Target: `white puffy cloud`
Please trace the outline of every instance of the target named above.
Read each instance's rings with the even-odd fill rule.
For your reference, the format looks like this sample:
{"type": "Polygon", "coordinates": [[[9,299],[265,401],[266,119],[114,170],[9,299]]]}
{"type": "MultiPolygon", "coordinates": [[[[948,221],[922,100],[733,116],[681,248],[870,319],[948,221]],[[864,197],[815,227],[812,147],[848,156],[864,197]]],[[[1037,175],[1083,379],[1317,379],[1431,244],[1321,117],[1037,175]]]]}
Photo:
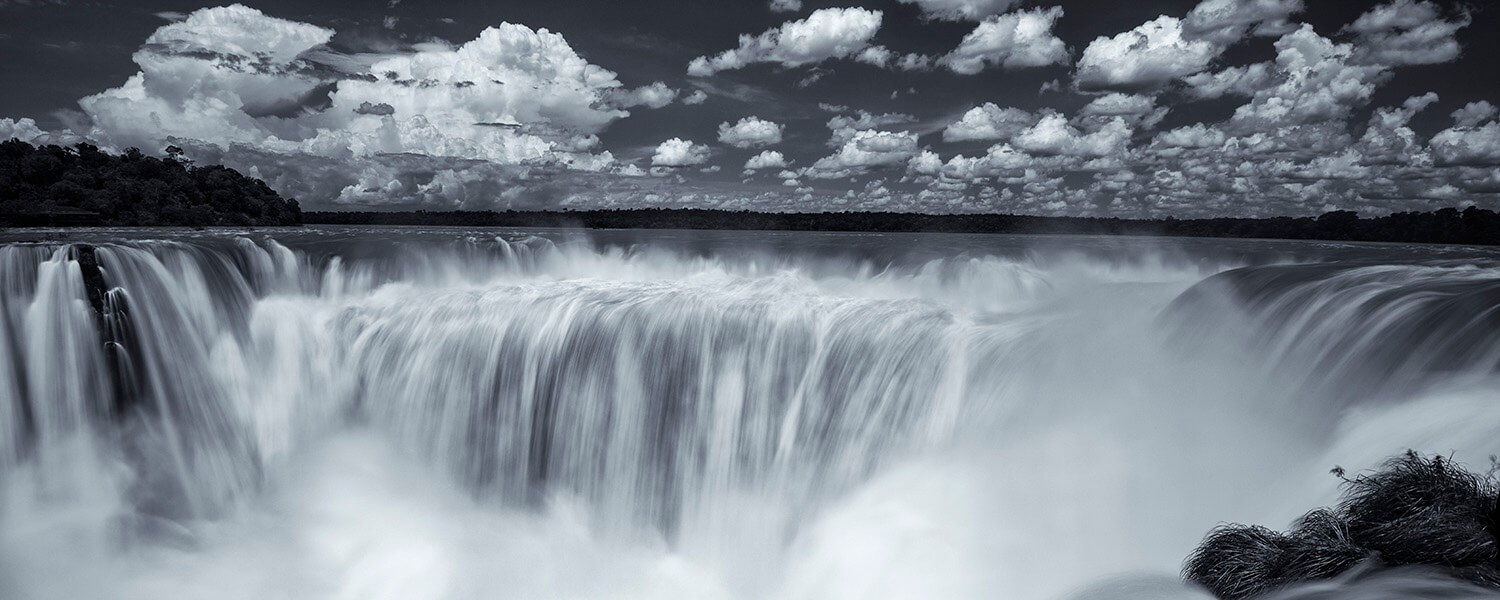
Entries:
{"type": "Polygon", "coordinates": [[[858,130],[862,130],[891,125],[915,122],[917,117],[903,113],[888,113],[876,114],[862,109],[855,111],[853,116],[841,114],[831,118],[827,123],[828,129],[835,129],[850,128],[858,130]]]}
{"type": "Polygon", "coordinates": [[[32,142],[46,133],[38,127],[32,118],[23,118],[16,120],[9,118],[0,118],[0,142],[16,139],[26,142],[32,142]]]}
{"type": "Polygon", "coordinates": [[[770,0],[769,7],[772,12],[797,12],[802,10],[803,5],[802,0],[770,0]]]}
{"type": "Polygon", "coordinates": [[[1287,21],[1290,16],[1303,10],[1303,0],[1203,0],[1188,15],[1182,24],[1185,37],[1206,39],[1222,45],[1228,45],[1240,40],[1248,33],[1264,36],[1281,36],[1296,28],[1287,21]]]}
{"type": "Polygon", "coordinates": [[[903,3],[919,5],[925,18],[954,21],[978,21],[992,15],[1001,14],[1016,4],[1018,0],[898,0],[903,3]]]}
{"type": "Polygon", "coordinates": [[[1088,130],[1094,130],[1107,125],[1109,121],[1118,118],[1122,119],[1133,128],[1152,129],[1163,119],[1169,110],[1167,107],[1156,107],[1154,96],[1112,93],[1096,98],[1079,111],[1077,121],[1088,130]]]}
{"type": "Polygon", "coordinates": [[[1085,134],[1072,127],[1062,115],[1053,113],[1042,117],[1035,125],[1015,136],[1011,142],[1018,148],[1034,154],[1097,157],[1108,156],[1122,152],[1128,147],[1132,131],[1124,119],[1117,117],[1112,119],[1103,127],[1092,133],[1085,134]]]}
{"type": "Polygon", "coordinates": [[[749,116],[741,119],[733,125],[727,122],[721,123],[718,128],[718,138],[720,142],[739,148],[750,148],[771,145],[781,142],[784,125],[761,119],[755,116],[749,116]]]}
{"type": "MultiPolygon", "coordinates": [[[[342,81],[333,95],[333,114],[342,106],[365,101],[390,103],[395,109],[395,115],[427,115],[430,119],[474,123],[517,123],[593,135],[627,113],[606,105],[605,101],[622,86],[613,72],[592,64],[580,57],[560,34],[507,23],[484,30],[477,38],[456,48],[434,47],[411,54],[396,55],[374,63],[369,70],[376,80],[354,79],[342,81]]],[[[630,94],[650,103],[672,93],[665,85],[652,85],[630,94]]]]}
{"type": "Polygon", "coordinates": [[[1470,18],[1466,11],[1451,21],[1444,19],[1439,6],[1427,0],[1395,0],[1364,13],[1345,29],[1357,33],[1360,56],[1365,61],[1394,66],[1445,63],[1455,59],[1461,54],[1461,47],[1455,36],[1458,30],[1470,25],[1470,18]]]}
{"type": "MultiPolygon", "coordinates": [[[[938,183],[945,182],[965,186],[982,179],[1006,176],[1024,178],[1028,177],[1028,172],[1036,173],[1034,167],[1048,167],[1048,159],[1035,157],[1008,144],[996,144],[988,149],[985,155],[976,157],[955,156],[941,166],[938,172],[941,177],[938,183]]],[[[930,165],[912,165],[930,170],[930,165]]]]}
{"type": "Polygon", "coordinates": [[[882,67],[888,66],[897,54],[893,51],[883,46],[869,46],[854,57],[855,61],[882,67]]]}
{"type": "Polygon", "coordinates": [[[1078,62],[1075,80],[1080,89],[1141,89],[1159,86],[1172,80],[1204,71],[1223,50],[1223,46],[1205,39],[1188,39],[1183,36],[1182,20],[1168,16],[1162,16],[1111,38],[1100,37],[1091,42],[1078,62]]]}
{"type": "Polygon", "coordinates": [[[694,166],[705,163],[711,155],[711,150],[707,145],[697,144],[689,140],[674,137],[665,141],[658,145],[651,159],[652,165],[666,167],[694,166]]]}
{"type": "Polygon", "coordinates": [[[1500,165],[1500,122],[1492,121],[1482,126],[1472,127],[1455,127],[1441,131],[1432,138],[1430,145],[1439,162],[1446,165],[1493,166],[1500,165]]]}
{"type": "Polygon", "coordinates": [[[117,88],[80,100],[80,105],[96,125],[94,136],[123,146],[160,147],[168,135],[217,143],[259,143],[280,133],[294,139],[307,136],[308,132],[283,128],[273,131],[281,122],[266,118],[288,107],[295,108],[323,82],[318,78],[304,73],[310,66],[297,57],[325,43],[334,34],[331,30],[271,17],[241,5],[198,10],[182,21],[161,26],[132,57],[142,70],[117,88]]]}
{"type": "Polygon", "coordinates": [[[856,131],[834,154],[816,161],[805,173],[809,178],[828,179],[845,177],[871,168],[903,164],[918,153],[917,135],[909,132],[894,132],[875,130],[856,131]]]}
{"type": "Polygon", "coordinates": [[[828,145],[836,148],[842,146],[854,137],[855,133],[887,126],[915,122],[915,116],[902,113],[893,113],[875,114],[863,110],[859,110],[852,116],[840,114],[833,117],[826,124],[832,133],[828,145]]]}
{"type": "Polygon", "coordinates": [[[1362,155],[1353,148],[1347,148],[1339,153],[1319,156],[1305,163],[1297,164],[1280,161],[1268,163],[1269,170],[1277,176],[1293,180],[1308,180],[1322,183],[1332,180],[1346,180],[1367,178],[1371,171],[1362,161],[1362,155]]]}
{"type": "Polygon", "coordinates": [[[606,97],[618,108],[628,108],[638,106],[644,106],[654,109],[662,108],[670,104],[678,96],[678,90],[668,87],[664,82],[656,81],[649,85],[630,90],[619,89],[611,91],[606,97]]]}
{"type": "MultiPolygon", "coordinates": [[[[1286,25],[1276,12],[1296,13],[1288,0],[1204,1],[1179,24],[1179,39],[1151,41],[1142,28],[1103,40],[1130,39],[1116,65],[1104,59],[1097,39],[1080,62],[1078,76],[1106,82],[1077,113],[1030,112],[986,102],[944,126],[900,113],[877,114],[828,104],[831,153],[809,166],[762,146],[785,134],[784,127],[755,117],[721,124],[719,140],[728,145],[756,148],[742,166],[748,182],[764,186],[778,170],[785,187],[729,189],[693,178],[721,169],[708,146],[676,137],[650,149],[651,161],[620,162],[600,147],[600,134],[635,108],[700,103],[711,94],[755,104],[771,94],[717,80],[699,80],[679,93],[663,82],[628,88],[613,73],[580,58],[559,34],[507,23],[461,45],[435,41],[353,57],[326,46],[330,30],[267,16],[242,6],[198,11],[158,33],[135,54],[141,72],[122,86],[83,101],[88,117],[68,125],[107,146],[155,149],[175,142],[202,164],[221,162],[257,177],[308,206],[393,204],[439,208],[706,206],[779,210],[803,206],[1046,213],[1142,215],[1305,214],[1333,206],[1372,212],[1491,202],[1500,190],[1500,129],[1493,104],[1477,101],[1453,112],[1453,126],[1426,140],[1413,131],[1413,116],[1435,105],[1435,95],[1417,95],[1397,105],[1362,111],[1395,65],[1435,60],[1450,50],[1442,31],[1468,19],[1450,11],[1424,21],[1404,15],[1431,3],[1388,1],[1348,28],[1344,45],[1301,28],[1277,39],[1275,60],[1220,69],[1213,61],[1242,35],[1266,35],[1286,25]],[[1153,132],[1166,113],[1152,89],[1178,80],[1161,98],[1245,98],[1231,119],[1153,132]],[[941,131],[943,142],[994,141],[987,151],[955,156],[920,147],[917,137],[941,131]],[[818,181],[876,174],[864,187],[818,181]],[[1112,82],[1102,75],[1104,66],[1123,70],[1112,82]],[[1408,53],[1379,58],[1376,47],[1408,53]],[[817,197],[823,187],[840,188],[832,198],[817,197]],[[1350,118],[1372,111],[1367,126],[1350,118]],[[1151,142],[1131,145],[1137,133],[1151,142]]],[[[893,69],[954,68],[943,59],[899,53],[865,40],[829,54],[893,69]]],[[[787,65],[818,54],[824,28],[810,27],[808,39],[786,37],[782,27],[762,60],[787,65]]],[[[0,119],[0,136],[59,143],[29,119],[0,119]]],[[[1007,7],[973,18],[976,32],[1012,17],[1007,7]]],[[[975,68],[1008,67],[998,52],[975,68]]]]}
{"type": "Polygon", "coordinates": [[[1016,108],[1002,108],[993,103],[987,103],[970,109],[957,121],[953,122],[943,130],[942,139],[946,142],[953,142],[973,140],[995,140],[1008,139],[1037,123],[1038,117],[1030,112],[1016,108]]]}
{"type": "Polygon", "coordinates": [[[1226,133],[1218,129],[1199,123],[1189,126],[1181,127],[1158,134],[1154,140],[1153,144],[1170,148],[1192,148],[1197,149],[1221,147],[1227,139],[1226,133]]]}
{"type": "Polygon", "coordinates": [[[1497,114],[1497,107],[1487,101],[1480,101],[1472,102],[1450,114],[1455,123],[1455,127],[1461,128],[1474,127],[1487,120],[1494,118],[1497,114]]]}
{"type": "Polygon", "coordinates": [[[268,17],[259,11],[239,4],[229,6],[199,10],[190,14],[184,19],[158,28],[145,42],[153,54],[170,55],[198,52],[210,52],[273,64],[286,64],[307,50],[325,43],[332,37],[333,31],[309,24],[268,17]]]}
{"type": "MultiPolygon", "coordinates": [[[[121,86],[79,101],[94,124],[93,137],[120,146],[161,147],[168,139],[195,140],[221,147],[249,143],[272,153],[344,157],[407,153],[508,163],[543,160],[590,168],[613,159],[604,154],[583,156],[598,142],[594,134],[628,113],[610,105],[621,85],[613,73],[581,59],[560,34],[509,23],[486,29],[474,40],[457,47],[441,43],[422,44],[409,52],[369,57],[367,70],[336,79],[308,57],[333,35],[330,30],[265,15],[253,9],[238,5],[195,11],[184,20],[161,27],[133,57],[142,70],[121,86]]],[[[664,85],[654,85],[624,95],[648,105],[659,103],[664,85]]]]}
{"type": "Polygon", "coordinates": [[[722,52],[712,57],[699,57],[692,60],[688,68],[688,75],[700,77],[710,76],[719,71],[739,69],[754,63],[775,63],[791,67],[816,63],[831,59],[853,57],[869,46],[869,42],[879,29],[882,19],[882,12],[858,8],[828,8],[815,11],[804,19],[789,22],[756,36],[742,35],[737,48],[722,52]]]}
{"type": "Polygon", "coordinates": [[[1432,162],[1431,156],[1408,124],[1415,115],[1438,101],[1438,94],[1430,92],[1421,96],[1410,97],[1399,106],[1380,108],[1374,112],[1364,133],[1356,144],[1349,150],[1358,151],[1361,165],[1431,166],[1432,162]]]}
{"type": "Polygon", "coordinates": [[[789,164],[781,152],[772,150],[765,150],[747,160],[743,168],[747,171],[753,171],[763,169],[778,168],[785,169],[789,164]]]}
{"type": "Polygon", "coordinates": [[[1430,159],[1424,153],[1416,134],[1408,125],[1413,116],[1440,100],[1437,94],[1429,92],[1423,95],[1409,98],[1399,106],[1378,109],[1371,117],[1369,124],[1360,140],[1357,148],[1362,155],[1361,160],[1363,164],[1417,165],[1430,164],[1430,159]]]}
{"type": "Polygon", "coordinates": [[[933,61],[931,57],[913,53],[901,55],[883,46],[871,46],[866,48],[853,58],[854,60],[883,68],[893,68],[905,71],[921,71],[931,69],[933,61]]]}
{"type": "Polygon", "coordinates": [[[923,150],[920,153],[908,160],[907,166],[908,172],[922,176],[930,176],[937,175],[943,166],[943,162],[938,154],[929,150],[923,150]]]}
{"type": "Polygon", "coordinates": [[[1274,65],[1270,63],[1254,63],[1248,65],[1229,67],[1217,72],[1204,72],[1182,78],[1182,82],[1187,85],[1187,94],[1200,99],[1213,99],[1228,95],[1251,97],[1261,90],[1278,83],[1272,72],[1274,65]]]}
{"type": "Polygon", "coordinates": [[[936,62],[958,74],[977,74],[989,66],[1011,69],[1068,63],[1069,55],[1066,45],[1052,33],[1052,29],[1063,13],[1062,7],[1054,6],[987,17],[962,39],[958,47],[936,62]]]}
{"type": "Polygon", "coordinates": [[[1354,52],[1352,45],[1335,43],[1315,33],[1310,25],[1304,25],[1299,29],[1282,37],[1275,43],[1277,54],[1275,62],[1280,84],[1256,91],[1250,102],[1237,108],[1230,122],[1238,128],[1259,130],[1311,122],[1344,119],[1355,108],[1368,102],[1377,85],[1388,74],[1384,67],[1354,64],[1352,60],[1354,52]]]}

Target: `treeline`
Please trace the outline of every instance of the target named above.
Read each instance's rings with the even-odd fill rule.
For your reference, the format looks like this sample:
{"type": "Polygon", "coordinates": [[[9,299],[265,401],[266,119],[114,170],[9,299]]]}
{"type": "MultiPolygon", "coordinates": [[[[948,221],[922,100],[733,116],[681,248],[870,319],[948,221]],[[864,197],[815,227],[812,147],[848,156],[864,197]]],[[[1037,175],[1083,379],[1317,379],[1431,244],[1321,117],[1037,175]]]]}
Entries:
{"type": "Polygon", "coordinates": [[[147,156],[134,147],[117,156],[89,144],[36,146],[14,139],[0,143],[0,225],[233,226],[317,224],[530,227],[573,227],[603,229],[701,229],[876,232],[1017,233],[1232,237],[1500,245],[1500,218],[1493,211],[1475,208],[1400,213],[1365,219],[1349,211],[1329,212],[1317,217],[1234,218],[1135,220],[1106,218],[971,214],[945,215],[885,212],[770,213],[701,209],[636,209],[563,211],[341,212],[302,212],[295,200],[283,199],[265,183],[223,166],[194,166],[177,147],[168,147],[166,159],[147,156]]]}
{"type": "Polygon", "coordinates": [[[0,144],[0,224],[9,225],[205,226],[300,225],[302,212],[296,201],[284,199],[260,180],[222,166],[196,166],[182,156],[181,148],[169,147],[165,159],[149,156],[134,147],[116,156],[84,142],[70,147],[51,145],[37,147],[15,139],[0,144]]]}
{"type": "Polygon", "coordinates": [[[1431,212],[1404,212],[1376,218],[1360,218],[1352,211],[1333,211],[1317,217],[1235,218],[1136,220],[1112,218],[1048,217],[985,214],[943,215],[886,212],[776,213],[695,209],[640,209],[572,211],[332,212],[307,212],[303,222],[320,224],[500,227],[575,227],[605,229],[693,229],[882,232],[1015,233],[1180,236],[1500,245],[1500,217],[1493,211],[1471,207],[1461,211],[1449,207],[1431,212]]]}

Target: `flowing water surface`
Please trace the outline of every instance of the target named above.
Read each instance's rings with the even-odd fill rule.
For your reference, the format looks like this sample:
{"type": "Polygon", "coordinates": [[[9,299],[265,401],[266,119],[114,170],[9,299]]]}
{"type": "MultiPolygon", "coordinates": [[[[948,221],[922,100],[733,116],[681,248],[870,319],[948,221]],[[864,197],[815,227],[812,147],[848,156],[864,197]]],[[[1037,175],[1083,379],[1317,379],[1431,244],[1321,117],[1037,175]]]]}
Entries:
{"type": "Polygon", "coordinates": [[[1408,448],[1448,455],[1481,471],[1500,449],[1500,252],[1456,247],[1180,239],[749,232],[598,232],[315,227],[256,231],[111,230],[7,233],[0,248],[0,599],[340,599],[643,598],[722,599],[1207,598],[1175,581],[1180,561],[1210,527],[1225,520],[1284,526],[1305,510],[1337,499],[1336,465],[1358,472],[1408,448]]]}

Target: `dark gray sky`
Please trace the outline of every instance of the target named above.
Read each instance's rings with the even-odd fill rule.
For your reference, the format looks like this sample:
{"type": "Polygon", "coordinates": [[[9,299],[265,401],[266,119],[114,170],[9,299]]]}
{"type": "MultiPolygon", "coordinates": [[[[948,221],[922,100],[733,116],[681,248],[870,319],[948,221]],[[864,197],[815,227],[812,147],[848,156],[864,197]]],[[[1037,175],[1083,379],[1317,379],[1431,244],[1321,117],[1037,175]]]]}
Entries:
{"type": "Polygon", "coordinates": [[[237,5],[176,1],[0,0],[0,136],[61,144],[86,139],[110,148],[183,146],[200,162],[221,162],[264,179],[308,208],[484,208],[690,206],[771,210],[898,210],[1136,216],[1316,214],[1333,208],[1370,214],[1469,205],[1500,208],[1500,125],[1496,121],[1499,7],[1438,1],[1225,0],[1171,1],[890,0],[885,2],[582,0],[480,3],[454,0],[250,1],[237,5]]]}

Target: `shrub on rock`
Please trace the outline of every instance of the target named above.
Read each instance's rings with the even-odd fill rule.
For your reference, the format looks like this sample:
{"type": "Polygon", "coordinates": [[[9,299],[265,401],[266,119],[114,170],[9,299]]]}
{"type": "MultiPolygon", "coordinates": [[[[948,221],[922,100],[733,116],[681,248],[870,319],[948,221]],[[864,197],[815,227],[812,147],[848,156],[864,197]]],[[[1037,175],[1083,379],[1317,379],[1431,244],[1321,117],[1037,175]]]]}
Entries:
{"type": "Polygon", "coordinates": [[[1236,600],[1260,597],[1300,582],[1332,579],[1362,564],[1375,569],[1411,566],[1426,567],[1446,577],[1500,590],[1500,553],[1497,549],[1497,498],[1500,488],[1492,476],[1474,474],[1441,457],[1426,458],[1412,451],[1389,461],[1377,472],[1346,480],[1345,494],[1336,508],[1315,510],[1300,518],[1286,534],[1262,527],[1231,524],[1213,529],[1186,561],[1182,576],[1226,600],[1236,600]]]}

